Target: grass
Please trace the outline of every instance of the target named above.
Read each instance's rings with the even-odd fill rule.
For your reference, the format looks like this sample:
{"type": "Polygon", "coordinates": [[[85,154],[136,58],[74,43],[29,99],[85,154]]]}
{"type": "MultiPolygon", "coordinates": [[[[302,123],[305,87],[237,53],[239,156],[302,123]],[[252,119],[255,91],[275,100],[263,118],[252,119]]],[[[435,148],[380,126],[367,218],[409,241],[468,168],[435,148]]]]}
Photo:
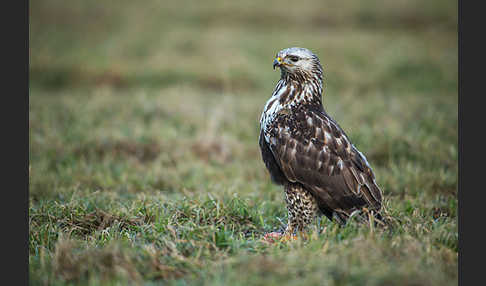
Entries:
{"type": "Polygon", "coordinates": [[[146,0],[143,5],[130,1],[80,1],[75,3],[49,0],[30,3],[29,192],[29,279],[31,285],[456,285],[458,281],[458,237],[457,204],[458,157],[457,146],[457,3],[453,1],[396,1],[392,2],[366,1],[326,2],[307,0],[299,4],[270,1],[265,6],[256,1],[235,2],[213,1],[203,6],[188,0],[166,3],[146,0]],[[277,50],[291,46],[304,46],[318,53],[325,70],[324,105],[370,162],[384,193],[386,214],[392,223],[387,227],[370,227],[351,220],[344,228],[323,218],[309,230],[309,240],[269,245],[260,241],[264,233],[283,228],[287,217],[282,189],[271,183],[258,149],[259,116],[280,75],[270,67],[277,50]]]}

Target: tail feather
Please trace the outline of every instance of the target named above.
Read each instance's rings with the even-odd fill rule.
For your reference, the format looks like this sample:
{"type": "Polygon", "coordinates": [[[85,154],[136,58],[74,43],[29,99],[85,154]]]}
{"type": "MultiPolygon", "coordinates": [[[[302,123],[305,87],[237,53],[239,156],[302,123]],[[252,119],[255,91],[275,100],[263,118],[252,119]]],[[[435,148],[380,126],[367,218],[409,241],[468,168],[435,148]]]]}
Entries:
{"type": "Polygon", "coordinates": [[[370,209],[377,211],[381,210],[382,198],[382,194],[380,189],[377,185],[374,179],[371,181],[368,179],[365,183],[365,187],[363,191],[370,209]]]}

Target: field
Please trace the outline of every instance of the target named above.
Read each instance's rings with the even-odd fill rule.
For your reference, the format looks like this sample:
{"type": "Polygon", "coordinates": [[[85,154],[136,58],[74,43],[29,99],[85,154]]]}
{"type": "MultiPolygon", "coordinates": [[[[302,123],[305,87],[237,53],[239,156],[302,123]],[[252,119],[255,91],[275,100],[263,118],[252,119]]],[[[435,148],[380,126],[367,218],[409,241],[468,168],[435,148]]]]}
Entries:
{"type": "Polygon", "coordinates": [[[273,1],[170,1],[72,1],[48,0],[30,2],[29,186],[29,279],[31,285],[448,285],[458,285],[458,224],[457,215],[458,147],[458,86],[457,3],[453,1],[273,1]],[[325,71],[323,106],[349,136],[354,145],[367,156],[384,194],[384,214],[391,221],[387,227],[375,227],[352,220],[344,228],[322,217],[309,231],[309,239],[268,245],[260,240],[265,233],[284,227],[287,216],[282,188],[272,184],[261,158],[258,143],[260,113],[281,74],[271,68],[276,52],[290,46],[308,47],[319,56],[325,71]]]}

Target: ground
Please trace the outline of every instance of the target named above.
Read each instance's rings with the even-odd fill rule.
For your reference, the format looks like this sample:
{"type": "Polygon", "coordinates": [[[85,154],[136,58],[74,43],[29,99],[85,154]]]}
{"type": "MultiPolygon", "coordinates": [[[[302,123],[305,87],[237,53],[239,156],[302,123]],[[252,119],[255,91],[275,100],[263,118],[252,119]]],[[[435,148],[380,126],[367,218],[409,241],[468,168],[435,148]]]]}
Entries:
{"type": "Polygon", "coordinates": [[[198,1],[177,1],[172,3],[119,1],[114,5],[91,0],[72,2],[48,0],[30,3],[29,190],[29,277],[31,285],[140,285],[427,285],[457,285],[458,263],[457,182],[458,176],[457,3],[453,1],[365,1],[328,2],[316,1],[268,1],[264,6],[258,1],[231,2],[217,1],[201,6],[198,1]],[[260,114],[278,79],[280,72],[271,70],[274,56],[280,49],[299,45],[311,49],[320,57],[325,73],[323,103],[328,113],[339,122],[357,148],[367,156],[384,194],[385,211],[392,224],[384,228],[360,224],[352,219],[344,228],[323,218],[310,229],[308,239],[269,244],[261,241],[263,234],[283,228],[287,216],[282,188],[272,184],[259,154],[258,139],[260,114]]]}

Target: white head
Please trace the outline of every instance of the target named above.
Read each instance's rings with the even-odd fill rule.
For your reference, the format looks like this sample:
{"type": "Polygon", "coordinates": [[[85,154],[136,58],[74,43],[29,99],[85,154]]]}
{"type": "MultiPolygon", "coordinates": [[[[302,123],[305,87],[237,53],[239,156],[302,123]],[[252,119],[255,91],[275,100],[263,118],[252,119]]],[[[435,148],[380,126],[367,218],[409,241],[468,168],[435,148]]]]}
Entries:
{"type": "Polygon", "coordinates": [[[322,76],[322,67],[319,60],[317,56],[308,49],[296,47],[284,49],[277,53],[276,58],[273,63],[273,68],[277,67],[281,68],[282,76],[291,76],[291,77],[308,79],[317,75],[320,77],[322,76]]]}

